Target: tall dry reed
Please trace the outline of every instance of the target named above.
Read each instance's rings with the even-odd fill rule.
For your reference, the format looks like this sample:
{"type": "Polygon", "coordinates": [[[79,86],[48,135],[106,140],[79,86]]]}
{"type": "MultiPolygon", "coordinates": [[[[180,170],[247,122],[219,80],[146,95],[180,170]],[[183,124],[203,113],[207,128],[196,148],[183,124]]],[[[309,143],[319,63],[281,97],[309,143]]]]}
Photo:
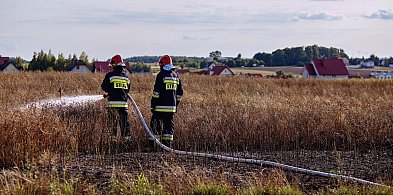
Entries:
{"type": "MultiPolygon", "coordinates": [[[[182,79],[185,94],[175,117],[175,136],[174,147],[179,149],[218,152],[289,150],[382,150],[391,149],[393,145],[393,81],[365,80],[284,80],[238,77],[213,77],[193,75],[183,75],[182,79]]],[[[7,166],[21,164],[37,158],[45,151],[61,155],[72,155],[80,152],[91,153],[103,153],[114,152],[108,141],[108,119],[104,100],[94,103],[77,107],[67,107],[45,108],[41,113],[37,110],[22,111],[14,109],[26,103],[48,98],[60,98],[60,88],[63,95],[101,94],[100,85],[104,74],[40,73],[24,73],[20,74],[0,74],[0,102],[2,106],[0,120],[0,163],[7,166]]],[[[148,123],[150,120],[150,101],[154,80],[154,76],[138,75],[131,75],[132,94],[148,123]]],[[[147,135],[135,113],[130,106],[130,118],[132,125],[132,134],[131,151],[140,151],[147,147],[147,135]]]]}

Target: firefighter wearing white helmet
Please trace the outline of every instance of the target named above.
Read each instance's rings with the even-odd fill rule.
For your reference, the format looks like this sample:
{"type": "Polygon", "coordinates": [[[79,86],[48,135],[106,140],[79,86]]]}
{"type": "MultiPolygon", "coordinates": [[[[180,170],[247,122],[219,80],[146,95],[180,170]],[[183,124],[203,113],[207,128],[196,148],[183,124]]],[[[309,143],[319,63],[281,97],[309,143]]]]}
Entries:
{"type": "MultiPolygon", "coordinates": [[[[171,57],[169,55],[165,55],[160,58],[159,63],[160,67],[160,71],[157,76],[155,82],[152,96],[151,101],[151,110],[152,112],[151,123],[150,123],[153,133],[157,139],[161,140],[162,143],[170,148],[173,140],[174,127],[173,118],[181,99],[183,92],[181,81],[177,74],[174,70],[175,68],[173,65],[171,57]]],[[[149,143],[154,144],[154,142],[151,138],[149,143]]]]}
{"type": "Polygon", "coordinates": [[[109,114],[110,120],[110,127],[112,130],[113,136],[117,136],[117,124],[121,125],[120,126],[120,133],[123,138],[129,138],[130,134],[130,124],[128,120],[128,104],[127,106],[128,97],[127,97],[130,90],[130,81],[126,73],[126,66],[122,59],[120,55],[113,56],[109,65],[113,67],[113,71],[106,74],[104,79],[101,85],[102,90],[105,91],[104,97],[108,98],[107,106],[109,114]]]}

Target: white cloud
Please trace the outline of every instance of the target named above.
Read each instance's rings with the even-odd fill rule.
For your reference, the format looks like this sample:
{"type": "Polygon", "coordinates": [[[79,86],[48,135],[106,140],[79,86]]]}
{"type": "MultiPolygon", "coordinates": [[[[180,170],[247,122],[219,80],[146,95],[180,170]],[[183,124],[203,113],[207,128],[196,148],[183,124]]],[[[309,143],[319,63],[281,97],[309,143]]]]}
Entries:
{"type": "Polygon", "coordinates": [[[389,20],[393,20],[393,10],[391,9],[383,10],[381,9],[379,10],[367,15],[363,15],[363,17],[373,19],[380,19],[389,20]]]}
{"type": "Polygon", "coordinates": [[[335,20],[343,20],[344,18],[344,16],[340,15],[328,14],[330,13],[323,12],[319,12],[317,13],[303,13],[297,16],[290,18],[289,21],[294,21],[311,20],[326,20],[330,21],[335,20]]]}

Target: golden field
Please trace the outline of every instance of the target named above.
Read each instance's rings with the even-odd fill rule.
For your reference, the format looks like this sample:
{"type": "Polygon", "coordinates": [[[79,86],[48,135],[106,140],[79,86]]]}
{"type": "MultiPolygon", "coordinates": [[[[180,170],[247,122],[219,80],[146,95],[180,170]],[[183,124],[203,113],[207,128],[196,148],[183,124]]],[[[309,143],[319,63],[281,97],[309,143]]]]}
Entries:
{"type": "MultiPolygon", "coordinates": [[[[296,79],[290,80],[238,77],[215,77],[191,75],[181,75],[185,93],[175,118],[174,148],[183,150],[216,152],[295,151],[309,150],[314,151],[355,151],[360,152],[393,150],[393,81],[367,80],[314,80],[296,79]]],[[[114,149],[109,142],[105,100],[76,107],[64,107],[60,106],[23,110],[17,109],[22,105],[44,99],[60,97],[59,91],[61,87],[62,96],[85,95],[93,95],[102,94],[100,87],[104,74],[41,73],[23,73],[21,74],[0,74],[0,111],[0,165],[5,168],[16,166],[21,167],[44,160],[48,158],[55,161],[65,161],[81,153],[102,155],[114,153],[114,149]]],[[[150,116],[150,101],[154,80],[154,76],[140,75],[131,75],[131,93],[148,123],[150,116]]],[[[147,135],[130,105],[130,116],[132,131],[132,143],[128,152],[142,152],[147,146],[147,135]]]]}

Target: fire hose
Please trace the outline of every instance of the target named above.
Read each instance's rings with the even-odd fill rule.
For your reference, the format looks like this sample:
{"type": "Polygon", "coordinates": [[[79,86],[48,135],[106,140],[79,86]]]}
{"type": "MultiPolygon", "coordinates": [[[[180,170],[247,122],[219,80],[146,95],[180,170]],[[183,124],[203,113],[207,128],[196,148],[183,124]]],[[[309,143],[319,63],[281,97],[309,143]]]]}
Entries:
{"type": "Polygon", "coordinates": [[[336,174],[319,171],[311,170],[294,166],[282,164],[280,163],[269,161],[242,158],[238,157],[232,157],[223,155],[207,153],[195,152],[176,150],[168,147],[161,143],[153,134],[147,125],[142,114],[139,109],[133,98],[129,94],[128,97],[132,103],[133,106],[146,131],[156,144],[166,151],[181,155],[188,155],[193,156],[213,158],[215,159],[234,162],[245,163],[269,166],[274,167],[281,168],[281,169],[295,172],[302,173],[319,176],[346,180],[347,181],[355,181],[364,184],[373,185],[381,187],[386,187],[390,188],[390,186],[373,182],[358,178],[354,177],[336,174]]]}

